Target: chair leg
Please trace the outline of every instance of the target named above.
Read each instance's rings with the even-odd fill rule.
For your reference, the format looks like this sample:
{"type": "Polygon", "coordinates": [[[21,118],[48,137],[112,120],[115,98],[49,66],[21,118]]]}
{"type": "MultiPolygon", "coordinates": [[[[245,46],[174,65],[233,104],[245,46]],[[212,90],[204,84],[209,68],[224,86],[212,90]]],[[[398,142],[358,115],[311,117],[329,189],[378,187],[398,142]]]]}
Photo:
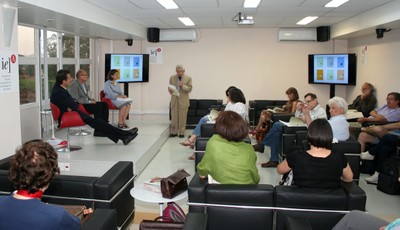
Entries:
{"type": "Polygon", "coordinates": [[[80,126],[78,131],[74,133],[69,133],[70,135],[77,136],[86,136],[91,135],[91,132],[87,131],[83,129],[82,130],[82,126],[80,126]]]}
{"type": "Polygon", "coordinates": [[[70,134],[70,130],[68,127],[67,136],[67,146],[62,148],[57,149],[58,152],[69,152],[76,151],[82,149],[82,147],[78,146],[74,146],[70,145],[70,136],[69,132],[70,134]]]}

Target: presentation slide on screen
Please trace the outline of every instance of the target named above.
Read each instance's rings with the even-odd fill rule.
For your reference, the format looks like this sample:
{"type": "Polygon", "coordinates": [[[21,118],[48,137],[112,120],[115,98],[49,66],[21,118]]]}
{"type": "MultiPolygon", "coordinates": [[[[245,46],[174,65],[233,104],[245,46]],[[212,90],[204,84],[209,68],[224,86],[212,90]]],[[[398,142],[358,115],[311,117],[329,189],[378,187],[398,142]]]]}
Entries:
{"type": "Polygon", "coordinates": [[[314,83],[323,83],[344,84],[348,83],[348,55],[314,55],[314,83]]]}
{"type": "Polygon", "coordinates": [[[143,55],[126,55],[120,54],[114,55],[115,54],[111,55],[111,69],[117,69],[119,72],[119,77],[118,82],[129,82],[138,81],[138,82],[142,81],[143,75],[143,55]]]}

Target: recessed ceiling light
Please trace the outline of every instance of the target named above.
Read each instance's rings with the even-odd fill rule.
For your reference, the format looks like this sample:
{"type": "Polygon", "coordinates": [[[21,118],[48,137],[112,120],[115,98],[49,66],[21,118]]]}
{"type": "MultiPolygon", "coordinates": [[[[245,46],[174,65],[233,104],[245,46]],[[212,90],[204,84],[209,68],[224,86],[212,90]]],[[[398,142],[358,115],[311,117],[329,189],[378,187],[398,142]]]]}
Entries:
{"type": "Polygon", "coordinates": [[[157,0],[158,3],[162,5],[165,9],[177,9],[179,8],[177,4],[172,0],[157,0]]]}
{"type": "Polygon", "coordinates": [[[317,16],[310,16],[303,18],[303,19],[296,23],[296,24],[301,25],[306,25],[318,18],[317,16]]]}
{"type": "Polygon", "coordinates": [[[324,6],[327,7],[338,7],[343,4],[349,1],[350,0],[333,0],[329,2],[324,6]]]}
{"type": "Polygon", "coordinates": [[[243,7],[246,8],[257,8],[260,3],[261,0],[245,0],[244,3],[243,7]]]}
{"type": "Polygon", "coordinates": [[[178,17],[179,20],[186,26],[193,26],[195,25],[193,21],[188,17],[178,17]]]}

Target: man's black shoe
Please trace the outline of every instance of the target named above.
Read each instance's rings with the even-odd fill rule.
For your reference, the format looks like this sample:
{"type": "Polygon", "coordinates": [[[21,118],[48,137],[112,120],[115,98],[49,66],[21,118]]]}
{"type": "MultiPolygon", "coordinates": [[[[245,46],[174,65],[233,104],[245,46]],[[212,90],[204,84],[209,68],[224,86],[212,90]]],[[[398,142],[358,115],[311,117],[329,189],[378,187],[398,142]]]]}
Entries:
{"type": "Polygon", "coordinates": [[[262,162],[261,167],[266,168],[276,167],[275,168],[278,166],[279,162],[275,161],[268,161],[270,162],[263,163],[262,162]]]}
{"type": "Polygon", "coordinates": [[[138,132],[138,129],[139,128],[135,127],[129,130],[126,131],[130,134],[127,135],[131,135],[134,134],[138,132]]]}
{"type": "Polygon", "coordinates": [[[176,134],[170,134],[169,137],[176,137],[178,135],[176,134]]]}
{"type": "Polygon", "coordinates": [[[95,130],[93,134],[93,136],[100,137],[106,137],[105,133],[98,131],[95,130]]]}
{"type": "Polygon", "coordinates": [[[253,145],[254,152],[255,151],[262,153],[264,152],[264,145],[262,144],[255,144],[257,145],[253,145]]]}
{"type": "Polygon", "coordinates": [[[184,135],[179,135],[179,138],[184,138],[184,135]]]}
{"type": "Polygon", "coordinates": [[[133,139],[135,139],[138,134],[139,133],[134,133],[136,134],[129,135],[122,138],[121,139],[124,145],[128,145],[133,139]]]}

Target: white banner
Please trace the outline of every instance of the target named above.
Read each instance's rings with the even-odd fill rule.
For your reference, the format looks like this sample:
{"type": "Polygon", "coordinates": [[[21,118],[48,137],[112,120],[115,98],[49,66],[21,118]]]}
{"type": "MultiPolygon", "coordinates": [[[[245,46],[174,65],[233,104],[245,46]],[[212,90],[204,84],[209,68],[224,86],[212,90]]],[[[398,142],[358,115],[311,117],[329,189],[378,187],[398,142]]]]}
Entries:
{"type": "Polygon", "coordinates": [[[163,52],[162,48],[158,47],[148,47],[147,50],[147,54],[148,52],[150,61],[149,59],[150,64],[163,64],[163,52]]]}
{"type": "Polygon", "coordinates": [[[15,50],[14,52],[10,51],[6,52],[2,51],[0,54],[0,93],[18,92],[19,87],[18,83],[19,83],[18,77],[19,79],[18,72],[18,62],[17,60],[18,54],[15,50]]]}

